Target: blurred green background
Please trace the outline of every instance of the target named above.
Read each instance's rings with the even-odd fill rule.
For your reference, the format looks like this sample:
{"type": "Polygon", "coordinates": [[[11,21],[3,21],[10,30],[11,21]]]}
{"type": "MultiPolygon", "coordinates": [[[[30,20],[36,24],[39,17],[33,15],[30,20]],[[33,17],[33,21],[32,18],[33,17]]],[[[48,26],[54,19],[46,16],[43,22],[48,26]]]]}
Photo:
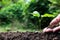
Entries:
{"type": "Polygon", "coordinates": [[[58,0],[0,0],[0,32],[13,31],[19,31],[23,32],[28,31],[34,31],[32,32],[37,31],[41,31],[41,30],[49,25],[50,21],[60,13],[60,1],[58,0]]]}

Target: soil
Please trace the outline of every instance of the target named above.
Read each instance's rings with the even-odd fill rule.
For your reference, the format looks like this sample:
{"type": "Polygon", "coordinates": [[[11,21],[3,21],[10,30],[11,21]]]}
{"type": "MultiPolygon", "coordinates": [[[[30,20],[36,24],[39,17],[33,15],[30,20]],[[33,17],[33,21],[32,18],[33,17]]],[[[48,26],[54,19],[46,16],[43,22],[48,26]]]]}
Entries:
{"type": "Polygon", "coordinates": [[[33,32],[1,32],[0,35],[0,40],[60,40],[60,33],[56,32],[58,33],[45,33],[33,32]]]}

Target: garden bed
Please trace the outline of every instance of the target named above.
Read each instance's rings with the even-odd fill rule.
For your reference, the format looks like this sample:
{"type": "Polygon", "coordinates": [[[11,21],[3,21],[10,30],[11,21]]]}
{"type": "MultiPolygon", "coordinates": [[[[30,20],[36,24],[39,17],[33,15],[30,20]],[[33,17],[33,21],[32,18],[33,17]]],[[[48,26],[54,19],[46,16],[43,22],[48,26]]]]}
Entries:
{"type": "Polygon", "coordinates": [[[1,32],[0,35],[0,40],[60,40],[60,33],[45,33],[33,32],[1,32]]]}

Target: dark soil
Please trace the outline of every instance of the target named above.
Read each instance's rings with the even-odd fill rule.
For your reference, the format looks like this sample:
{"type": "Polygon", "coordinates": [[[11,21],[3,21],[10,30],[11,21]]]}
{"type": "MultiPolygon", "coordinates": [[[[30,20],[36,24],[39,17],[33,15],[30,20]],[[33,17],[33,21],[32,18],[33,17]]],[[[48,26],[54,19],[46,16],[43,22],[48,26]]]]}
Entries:
{"type": "Polygon", "coordinates": [[[60,33],[44,33],[32,32],[4,32],[6,33],[3,32],[1,33],[0,34],[0,40],[60,40],[60,33]]]}

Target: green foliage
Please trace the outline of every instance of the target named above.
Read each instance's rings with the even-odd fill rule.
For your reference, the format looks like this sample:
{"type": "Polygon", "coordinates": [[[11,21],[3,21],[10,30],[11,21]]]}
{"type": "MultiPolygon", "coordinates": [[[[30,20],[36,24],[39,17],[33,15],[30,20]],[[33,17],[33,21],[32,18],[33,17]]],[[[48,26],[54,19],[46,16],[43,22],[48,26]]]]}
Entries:
{"type": "Polygon", "coordinates": [[[32,2],[31,2],[28,8],[29,13],[30,12],[37,11],[41,14],[50,13],[49,10],[49,5],[51,2],[47,0],[46,1],[42,0],[36,0],[32,2]]]}
{"type": "Polygon", "coordinates": [[[40,16],[44,17],[55,17],[55,15],[46,13],[43,15],[40,16]]]}
{"type": "Polygon", "coordinates": [[[31,14],[36,17],[40,17],[40,14],[36,11],[35,11],[31,14]]]}
{"type": "MultiPolygon", "coordinates": [[[[21,17],[23,16],[22,13],[23,12],[22,7],[18,4],[13,4],[11,5],[6,7],[2,9],[0,15],[4,15],[2,17],[2,18],[6,17],[6,19],[11,20],[9,21],[16,19],[21,19],[19,18],[23,19],[21,17]]],[[[0,17],[1,17],[2,16],[0,16],[0,17]]]]}
{"type": "MultiPolygon", "coordinates": [[[[31,28],[31,29],[40,29],[40,28],[44,28],[44,27],[48,26],[49,23],[55,16],[57,16],[60,12],[59,6],[60,4],[59,4],[60,2],[58,3],[58,0],[55,0],[55,1],[54,0],[2,0],[0,1],[0,23],[5,24],[6,23],[8,24],[8,23],[11,23],[11,22],[13,23],[14,22],[17,20],[17,21],[19,21],[20,23],[23,23],[21,25],[24,24],[25,27],[23,27],[28,29],[28,28],[31,28]],[[58,6],[57,5],[58,5],[58,6]],[[5,20],[5,21],[4,21],[5,20]],[[47,21],[48,21],[48,22],[47,21]],[[47,23],[46,23],[47,22],[47,23]]],[[[16,23],[17,24],[17,22],[16,23]]]]}

